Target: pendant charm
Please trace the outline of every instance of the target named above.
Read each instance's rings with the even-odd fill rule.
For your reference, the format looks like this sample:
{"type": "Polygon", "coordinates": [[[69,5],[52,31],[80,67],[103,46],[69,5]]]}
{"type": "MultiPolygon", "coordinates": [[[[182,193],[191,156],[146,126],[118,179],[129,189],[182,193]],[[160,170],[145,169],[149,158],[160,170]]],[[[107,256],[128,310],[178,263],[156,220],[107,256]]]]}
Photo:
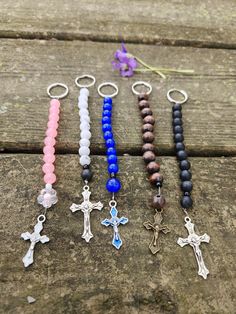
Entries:
{"type": "Polygon", "coordinates": [[[143,223],[144,227],[148,230],[152,230],[154,232],[151,243],[149,244],[150,252],[151,250],[152,254],[155,254],[160,251],[160,245],[158,240],[159,238],[159,233],[161,232],[165,234],[166,234],[170,232],[169,228],[165,225],[163,225],[161,224],[163,219],[162,214],[162,213],[157,211],[155,215],[154,216],[154,222],[152,223],[149,221],[143,223]]]}
{"type": "MultiPolygon", "coordinates": [[[[128,223],[128,218],[123,217],[119,218],[117,216],[118,212],[115,206],[112,206],[110,211],[111,217],[111,219],[106,219],[101,222],[101,224],[107,227],[109,226],[113,227],[114,234],[112,242],[113,246],[117,249],[120,249],[121,245],[122,247],[122,242],[121,238],[119,234],[118,226],[121,224],[124,225],[127,223],[128,223]]],[[[115,201],[111,201],[111,202],[115,202],[116,203],[115,201]]]]}
{"type": "Polygon", "coordinates": [[[34,231],[31,235],[29,232],[22,233],[21,236],[24,240],[30,240],[31,243],[29,248],[26,254],[23,258],[22,260],[24,264],[25,267],[27,267],[32,264],[34,260],[33,258],[35,245],[39,242],[44,243],[49,242],[49,238],[45,235],[41,236],[40,233],[43,229],[43,223],[44,223],[46,219],[45,215],[40,215],[37,219],[37,223],[34,227],[34,231]]]}
{"type": "Polygon", "coordinates": [[[86,184],[83,188],[84,191],[82,192],[83,198],[84,199],[82,203],[83,204],[78,205],[73,203],[70,209],[73,212],[80,210],[83,212],[84,216],[84,230],[82,236],[83,239],[88,243],[93,236],[92,232],[91,231],[90,218],[90,214],[94,208],[95,209],[101,210],[103,208],[103,204],[101,202],[95,203],[91,203],[90,201],[90,197],[91,193],[89,190],[89,186],[87,185],[86,184]]]}
{"type": "Polygon", "coordinates": [[[181,247],[184,247],[185,245],[189,245],[193,248],[197,262],[198,266],[198,275],[202,276],[205,279],[207,279],[207,275],[209,274],[209,270],[205,266],[204,262],[200,248],[201,243],[204,242],[209,243],[210,239],[209,235],[206,234],[206,233],[200,236],[195,233],[194,229],[194,225],[191,221],[191,220],[187,215],[185,218],[185,222],[186,222],[185,226],[188,231],[189,234],[187,238],[179,238],[177,242],[181,247]]]}

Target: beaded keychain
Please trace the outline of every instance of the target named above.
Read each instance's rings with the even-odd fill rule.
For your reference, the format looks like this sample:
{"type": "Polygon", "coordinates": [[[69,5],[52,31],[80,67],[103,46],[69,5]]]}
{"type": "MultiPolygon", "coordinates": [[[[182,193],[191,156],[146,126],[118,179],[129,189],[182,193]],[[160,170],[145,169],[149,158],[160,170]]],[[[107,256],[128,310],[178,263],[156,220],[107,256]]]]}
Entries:
{"type": "Polygon", "coordinates": [[[90,198],[91,192],[88,183],[92,177],[92,173],[90,169],[90,165],[91,161],[90,156],[90,140],[91,136],[90,127],[90,117],[88,109],[88,102],[89,92],[88,88],[94,85],[96,80],[93,76],[89,75],[83,75],[76,78],[75,81],[76,85],[81,88],[80,93],[78,99],[78,104],[80,119],[80,146],[79,151],[80,159],[80,163],[83,168],[82,171],[81,176],[84,181],[84,185],[82,194],[83,198],[83,202],[79,205],[73,203],[70,209],[73,212],[80,210],[84,213],[84,229],[82,237],[88,243],[93,236],[92,231],[91,233],[90,214],[94,208],[100,210],[103,208],[103,204],[101,202],[95,203],[90,203],[90,198]],[[85,78],[93,80],[90,84],[84,85],[80,84],[78,81],[85,78]]]}
{"type": "Polygon", "coordinates": [[[42,168],[44,175],[45,188],[41,190],[40,194],[37,199],[38,203],[44,207],[44,213],[38,216],[36,225],[34,227],[34,232],[32,233],[26,232],[21,234],[21,238],[25,240],[30,240],[31,244],[26,254],[22,260],[26,268],[34,262],[34,250],[36,243],[40,242],[43,243],[49,242],[49,238],[45,235],[40,234],[43,229],[43,224],[46,220],[47,209],[49,209],[52,205],[56,204],[58,200],[56,191],[52,188],[52,184],[56,182],[56,176],[54,173],[55,168],[53,164],[55,160],[55,148],[56,140],[60,109],[60,104],[59,100],[67,96],[68,92],[68,87],[64,84],[58,83],[50,85],[47,89],[47,94],[52,100],[50,101],[49,118],[47,126],[46,136],[44,140],[44,146],[43,150],[44,156],[43,158],[44,164],[42,168]],[[65,89],[65,92],[62,94],[57,96],[51,94],[51,89],[56,87],[61,87],[65,89]]]}
{"type": "Polygon", "coordinates": [[[171,231],[167,226],[162,224],[163,218],[162,214],[165,203],[165,198],[161,195],[161,190],[163,182],[163,177],[160,173],[160,165],[156,162],[155,147],[153,143],[154,141],[154,133],[153,135],[155,121],[153,115],[153,113],[150,107],[148,99],[152,91],[152,87],[149,83],[142,81],[138,81],[132,85],[132,92],[136,95],[138,95],[138,106],[140,110],[143,121],[142,132],[143,133],[142,137],[144,144],[142,148],[143,159],[146,164],[146,169],[149,175],[150,175],[149,179],[150,183],[157,187],[158,191],[157,195],[153,196],[152,206],[155,211],[154,220],[153,222],[147,221],[143,223],[144,227],[148,230],[153,231],[153,236],[149,247],[152,254],[155,254],[160,251],[160,247],[158,239],[160,231],[165,234],[171,231]],[[148,91],[145,93],[139,93],[136,89],[137,86],[144,86],[148,88],[148,91]]]}
{"type": "Polygon", "coordinates": [[[111,219],[106,219],[101,222],[104,226],[108,227],[109,226],[113,227],[113,231],[114,233],[112,243],[115,248],[119,250],[122,245],[122,241],[119,232],[118,227],[121,223],[123,225],[128,222],[128,218],[123,217],[119,218],[118,217],[117,203],[115,199],[115,193],[119,192],[121,188],[121,184],[119,180],[116,176],[119,170],[117,154],[115,146],[116,146],[112,131],[112,98],[118,94],[118,88],[115,84],[108,82],[99,85],[98,90],[99,95],[104,98],[103,103],[102,125],[102,129],[106,147],[107,152],[108,172],[110,176],[106,184],[107,191],[111,193],[112,197],[110,203],[109,201],[111,219]],[[108,86],[115,88],[115,92],[110,95],[106,95],[101,92],[102,88],[108,86]]]}
{"type": "Polygon", "coordinates": [[[185,226],[188,231],[188,238],[178,238],[177,243],[182,247],[186,246],[184,245],[189,245],[193,248],[196,259],[198,266],[198,275],[199,275],[206,279],[209,272],[205,265],[200,247],[201,243],[204,242],[209,243],[210,237],[206,233],[200,236],[195,233],[194,229],[194,225],[191,220],[188,214],[188,210],[192,207],[193,203],[191,196],[192,187],[193,187],[191,180],[192,175],[189,170],[191,165],[187,158],[187,154],[185,150],[183,131],[182,120],[182,105],[187,101],[188,97],[187,93],[182,90],[172,89],[168,91],[167,96],[168,100],[173,104],[172,108],[173,128],[176,155],[179,162],[180,172],[181,185],[181,189],[183,193],[180,203],[183,210],[185,214],[185,226]],[[181,94],[184,98],[182,101],[178,101],[172,98],[171,95],[173,92],[181,94]]]}

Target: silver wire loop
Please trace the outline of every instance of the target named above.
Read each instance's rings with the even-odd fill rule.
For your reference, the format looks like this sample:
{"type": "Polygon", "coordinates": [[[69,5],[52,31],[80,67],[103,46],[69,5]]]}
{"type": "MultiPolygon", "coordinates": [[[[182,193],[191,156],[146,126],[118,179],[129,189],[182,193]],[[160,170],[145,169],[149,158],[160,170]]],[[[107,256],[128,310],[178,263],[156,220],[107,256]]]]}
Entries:
{"type": "Polygon", "coordinates": [[[183,90],[174,89],[170,89],[167,93],[167,98],[170,102],[174,103],[181,104],[185,103],[188,99],[188,97],[187,93],[183,90]],[[175,92],[182,94],[181,95],[185,98],[181,101],[176,100],[171,97],[171,93],[175,92]]]}
{"type": "Polygon", "coordinates": [[[106,97],[112,98],[114,97],[118,94],[119,90],[116,84],[109,82],[105,82],[101,84],[97,87],[99,88],[97,89],[100,96],[105,98],[106,97]],[[101,89],[107,86],[108,86],[109,86],[114,88],[115,90],[116,91],[112,94],[105,94],[101,92],[101,89]]]}
{"type": "Polygon", "coordinates": [[[116,209],[117,203],[115,200],[111,200],[109,203],[109,205],[111,208],[115,207],[116,209]]]}
{"type": "Polygon", "coordinates": [[[64,98],[68,95],[69,91],[68,87],[66,87],[68,86],[62,83],[54,83],[50,85],[49,85],[47,89],[47,93],[50,98],[55,99],[60,99],[64,98]],[[59,95],[52,95],[51,92],[52,89],[56,87],[61,87],[65,89],[65,92],[59,95]]]}
{"type": "Polygon", "coordinates": [[[38,216],[37,221],[39,222],[43,222],[41,223],[45,222],[46,218],[46,216],[42,214],[38,216]]]}
{"type": "Polygon", "coordinates": [[[94,76],[85,74],[86,75],[83,75],[76,77],[75,82],[76,85],[81,88],[87,88],[93,86],[95,84],[96,80],[94,76]],[[80,85],[79,80],[85,79],[86,78],[92,80],[92,82],[88,84],[81,84],[80,85]]]}
{"type": "Polygon", "coordinates": [[[144,93],[148,95],[152,92],[152,86],[148,83],[144,81],[139,81],[135,82],[132,86],[132,91],[135,95],[139,95],[143,93],[137,91],[136,88],[138,86],[144,86],[148,88],[148,91],[144,93]]]}

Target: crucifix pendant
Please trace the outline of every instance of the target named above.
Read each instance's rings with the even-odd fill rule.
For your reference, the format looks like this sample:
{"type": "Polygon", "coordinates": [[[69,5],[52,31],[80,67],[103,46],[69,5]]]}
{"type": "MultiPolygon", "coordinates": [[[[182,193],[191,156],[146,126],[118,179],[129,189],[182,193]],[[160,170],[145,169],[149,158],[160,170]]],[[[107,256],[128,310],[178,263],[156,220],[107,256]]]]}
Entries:
{"type": "Polygon", "coordinates": [[[45,235],[40,235],[40,233],[43,229],[43,223],[44,223],[46,219],[45,215],[40,215],[37,219],[37,223],[34,227],[34,231],[31,235],[29,232],[22,233],[21,236],[24,240],[30,240],[31,243],[29,248],[26,254],[23,258],[22,260],[24,264],[25,267],[27,267],[32,264],[34,260],[33,258],[35,245],[39,242],[44,243],[49,242],[49,238],[45,235]]]}
{"type": "Polygon", "coordinates": [[[73,203],[70,209],[73,212],[80,210],[83,212],[84,216],[84,230],[82,236],[83,239],[88,243],[93,236],[92,232],[91,231],[90,218],[90,214],[93,209],[97,209],[100,210],[103,208],[103,204],[101,202],[95,203],[91,203],[90,201],[90,197],[91,193],[89,190],[89,186],[87,185],[86,184],[83,188],[84,191],[82,193],[84,201],[79,205],[73,203]]]}
{"type": "Polygon", "coordinates": [[[153,235],[150,245],[149,243],[150,252],[151,250],[152,254],[155,254],[160,251],[160,247],[158,239],[159,239],[159,233],[161,232],[165,234],[166,234],[171,231],[169,229],[166,225],[163,225],[161,224],[163,219],[161,212],[158,212],[158,210],[154,216],[154,221],[153,223],[149,221],[143,223],[144,227],[148,230],[152,230],[153,231],[153,235]]]}
{"type": "Polygon", "coordinates": [[[202,254],[200,247],[201,243],[204,242],[209,243],[210,239],[209,235],[206,234],[206,233],[200,236],[195,233],[194,229],[194,225],[191,221],[191,220],[187,215],[185,218],[186,225],[185,223],[186,230],[187,229],[189,234],[187,238],[178,238],[177,243],[182,247],[186,246],[184,245],[189,245],[193,248],[195,256],[197,261],[198,267],[198,275],[202,276],[205,279],[207,279],[207,275],[209,274],[209,270],[206,267],[203,259],[202,254]]]}

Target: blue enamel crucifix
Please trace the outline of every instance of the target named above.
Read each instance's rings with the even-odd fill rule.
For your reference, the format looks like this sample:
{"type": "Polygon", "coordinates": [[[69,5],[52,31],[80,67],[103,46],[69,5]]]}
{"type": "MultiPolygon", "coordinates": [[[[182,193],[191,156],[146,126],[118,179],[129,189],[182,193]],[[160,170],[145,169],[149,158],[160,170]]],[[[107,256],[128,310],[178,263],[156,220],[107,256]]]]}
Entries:
{"type": "Polygon", "coordinates": [[[113,246],[115,246],[117,250],[118,248],[119,250],[122,245],[122,241],[119,234],[118,227],[120,224],[124,225],[128,222],[128,218],[123,217],[119,218],[117,216],[118,212],[116,208],[114,207],[112,207],[110,211],[111,217],[111,219],[106,219],[101,222],[101,224],[107,227],[109,226],[113,227],[114,234],[112,242],[113,246]]]}

